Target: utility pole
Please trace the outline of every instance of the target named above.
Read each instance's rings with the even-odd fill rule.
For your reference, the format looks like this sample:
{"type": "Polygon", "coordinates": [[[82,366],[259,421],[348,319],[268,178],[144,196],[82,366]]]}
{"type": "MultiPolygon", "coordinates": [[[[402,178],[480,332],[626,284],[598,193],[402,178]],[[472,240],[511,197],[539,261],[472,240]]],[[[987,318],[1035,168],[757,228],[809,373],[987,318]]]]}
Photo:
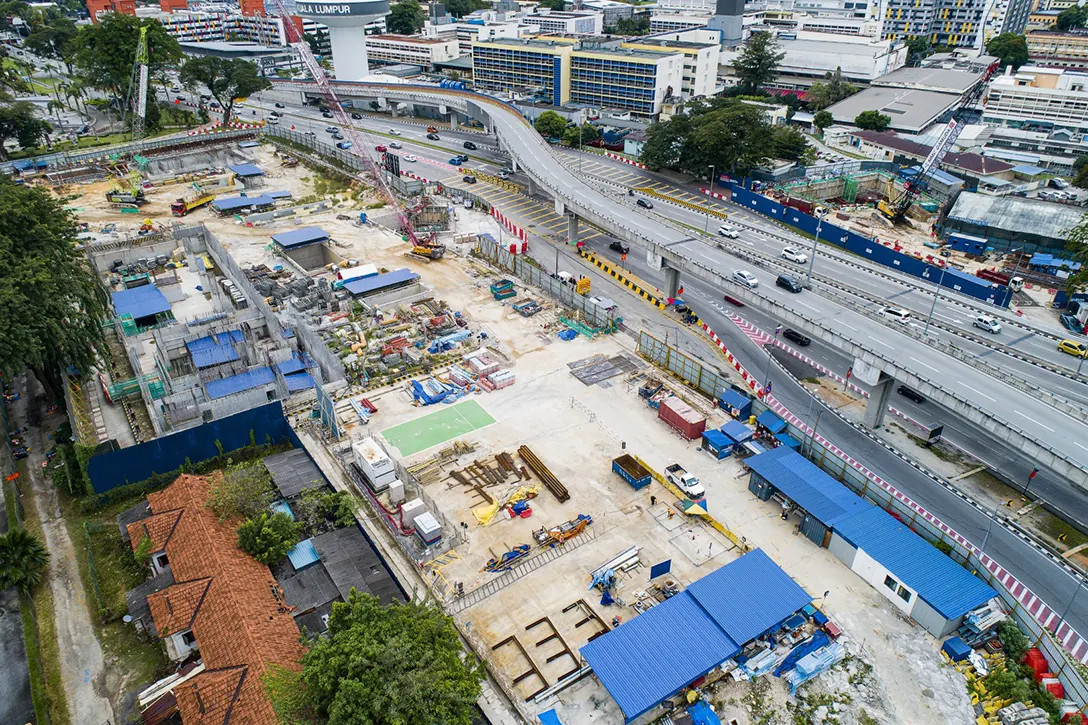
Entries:
{"type": "Polygon", "coordinates": [[[704,228],[704,233],[708,233],[710,214],[710,203],[711,195],[714,191],[716,176],[716,168],[714,165],[710,165],[711,172],[709,182],[708,197],[706,201],[706,220],[704,228]]]}
{"type": "Polygon", "coordinates": [[[944,277],[947,270],[947,266],[942,267],[942,272],[936,287],[935,294],[932,306],[926,321],[925,327],[923,332],[923,336],[927,335],[930,324],[935,311],[936,305],[939,299],[941,290],[943,286],[944,277]]]}
{"type": "Polygon", "coordinates": [[[822,226],[823,216],[818,217],[818,222],[811,252],[805,286],[809,287],[811,283],[811,279],[813,272],[815,258],[816,256],[819,237],[822,226]]]}

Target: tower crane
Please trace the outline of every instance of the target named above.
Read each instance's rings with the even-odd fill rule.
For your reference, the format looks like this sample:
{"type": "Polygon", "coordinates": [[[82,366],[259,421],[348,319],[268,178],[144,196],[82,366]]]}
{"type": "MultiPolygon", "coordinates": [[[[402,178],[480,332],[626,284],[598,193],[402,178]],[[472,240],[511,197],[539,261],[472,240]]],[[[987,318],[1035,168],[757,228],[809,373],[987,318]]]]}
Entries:
{"type": "Polygon", "coordinates": [[[149,73],[149,59],[147,41],[147,27],[141,25],[138,44],[133,66],[128,96],[130,105],[135,101],[132,111],[132,140],[137,141],[144,135],[146,114],[149,73]]]}
{"type": "Polygon", "coordinates": [[[367,134],[353,126],[349,113],[344,109],[324,69],[316,59],[308,43],[304,40],[302,29],[285,7],[284,0],[274,0],[274,7],[283,20],[287,42],[298,54],[324,98],[326,105],[341,128],[346,140],[350,143],[349,150],[362,160],[364,167],[373,177],[377,187],[388,204],[396,213],[401,227],[413,247],[413,253],[433,259],[440,259],[445,251],[445,246],[436,243],[434,233],[425,236],[417,235],[410,217],[394,194],[378,165],[366,150],[373,144],[367,134]]]}
{"type": "Polygon", "coordinates": [[[964,119],[968,111],[981,97],[989,80],[997,69],[1000,63],[996,62],[989,66],[980,81],[963,94],[953,112],[951,118],[920,168],[914,179],[905,182],[903,191],[892,199],[892,195],[878,204],[879,211],[893,224],[901,221],[922,192],[927,188],[930,179],[958,138],[966,124],[964,119]]]}

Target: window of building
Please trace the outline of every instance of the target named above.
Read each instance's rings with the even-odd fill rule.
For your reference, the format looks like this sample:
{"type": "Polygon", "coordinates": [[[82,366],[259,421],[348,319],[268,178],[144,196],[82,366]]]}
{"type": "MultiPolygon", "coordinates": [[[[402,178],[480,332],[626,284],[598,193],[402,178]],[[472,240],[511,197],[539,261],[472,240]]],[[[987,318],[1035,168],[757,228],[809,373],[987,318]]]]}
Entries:
{"type": "Polygon", "coordinates": [[[885,577],[884,584],[885,586],[894,592],[899,583],[890,575],[885,577]]]}
{"type": "Polygon", "coordinates": [[[902,600],[906,602],[910,602],[911,598],[911,592],[904,587],[905,586],[900,585],[897,590],[897,594],[902,600]]]}
{"type": "Polygon", "coordinates": [[[195,636],[191,630],[181,633],[181,640],[186,646],[191,647],[195,645],[196,641],[195,636]]]}
{"type": "Polygon", "coordinates": [[[160,569],[164,569],[169,565],[169,561],[168,557],[166,553],[160,553],[156,555],[156,564],[160,569]]]}

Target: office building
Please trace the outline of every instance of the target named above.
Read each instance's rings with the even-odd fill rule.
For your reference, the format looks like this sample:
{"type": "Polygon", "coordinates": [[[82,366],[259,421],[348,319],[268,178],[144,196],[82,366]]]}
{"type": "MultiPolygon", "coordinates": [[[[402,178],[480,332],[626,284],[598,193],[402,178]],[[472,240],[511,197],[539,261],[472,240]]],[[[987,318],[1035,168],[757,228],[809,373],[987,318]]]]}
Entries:
{"type": "Polygon", "coordinates": [[[671,13],[663,13],[655,12],[651,15],[650,24],[651,33],[671,32],[706,27],[712,16],[707,14],[671,13]]]}
{"type": "Polygon", "coordinates": [[[935,45],[966,46],[980,47],[988,37],[1005,32],[1023,33],[1031,14],[1032,0],[880,0],[878,16],[883,22],[884,37],[897,40],[906,40],[917,37],[927,38],[935,45]]]}
{"type": "Polygon", "coordinates": [[[994,79],[988,89],[983,110],[982,121],[991,125],[1030,131],[1050,131],[1062,129],[1078,134],[1088,132],[1088,73],[1035,66],[1024,66],[1014,73],[1010,70],[994,79]]]}
{"type": "Polygon", "coordinates": [[[1061,12],[1060,10],[1046,10],[1036,9],[1030,13],[1026,31],[1043,30],[1053,30],[1058,16],[1061,12]]]}
{"type": "Polygon", "coordinates": [[[549,33],[592,36],[599,35],[603,32],[603,14],[596,12],[567,12],[553,11],[546,8],[539,8],[533,13],[524,15],[519,19],[526,23],[539,26],[541,33],[549,33]]]}
{"type": "Polygon", "coordinates": [[[1026,33],[1026,39],[1029,58],[1033,63],[1044,66],[1068,69],[1085,69],[1088,65],[1088,32],[1083,31],[1073,32],[1063,32],[1044,30],[1037,30],[1026,33]]]}
{"type": "Polygon", "coordinates": [[[634,14],[634,8],[631,4],[620,2],[613,0],[582,0],[581,5],[582,9],[601,13],[603,17],[603,23],[604,27],[614,27],[619,20],[624,19],[631,19],[634,14]]]}
{"type": "Polygon", "coordinates": [[[456,39],[444,40],[442,39],[395,35],[375,35],[365,37],[369,59],[380,64],[407,64],[420,66],[426,70],[432,70],[436,63],[448,62],[460,56],[459,44],[456,39]]]}
{"type": "Polygon", "coordinates": [[[717,77],[721,48],[719,43],[710,39],[718,37],[716,31],[700,30],[694,30],[629,40],[621,43],[621,47],[637,50],[662,52],[667,51],[679,53],[683,59],[683,72],[679,95],[683,100],[713,95],[717,84],[717,77]],[[701,37],[702,41],[690,39],[687,36],[701,37]]]}

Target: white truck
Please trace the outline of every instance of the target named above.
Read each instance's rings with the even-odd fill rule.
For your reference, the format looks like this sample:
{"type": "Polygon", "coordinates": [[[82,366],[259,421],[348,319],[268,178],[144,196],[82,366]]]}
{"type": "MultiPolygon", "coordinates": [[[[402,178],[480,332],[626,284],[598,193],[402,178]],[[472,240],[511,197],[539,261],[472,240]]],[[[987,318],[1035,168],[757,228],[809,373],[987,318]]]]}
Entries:
{"type": "Polygon", "coordinates": [[[687,472],[683,467],[675,463],[666,467],[665,474],[667,481],[678,488],[690,499],[694,501],[704,499],[705,497],[705,490],[703,486],[696,476],[687,472]]]}

